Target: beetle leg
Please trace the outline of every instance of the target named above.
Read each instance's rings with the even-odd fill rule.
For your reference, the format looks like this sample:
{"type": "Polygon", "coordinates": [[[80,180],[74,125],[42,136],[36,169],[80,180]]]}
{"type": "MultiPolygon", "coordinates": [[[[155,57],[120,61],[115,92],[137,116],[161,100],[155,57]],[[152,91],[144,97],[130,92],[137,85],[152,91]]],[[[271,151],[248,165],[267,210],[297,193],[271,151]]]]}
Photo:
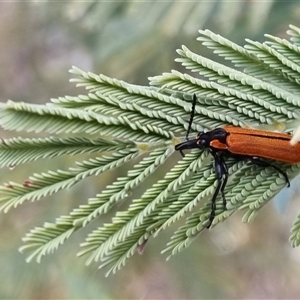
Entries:
{"type": "Polygon", "coordinates": [[[263,161],[257,158],[251,157],[249,158],[251,162],[260,166],[268,167],[272,167],[273,168],[281,174],[285,179],[288,187],[290,187],[290,182],[287,173],[283,171],[278,167],[274,165],[273,164],[266,161],[263,161]]]}
{"type": "Polygon", "coordinates": [[[205,227],[210,228],[211,225],[215,217],[216,205],[216,200],[219,193],[221,192],[221,194],[223,201],[224,208],[226,209],[226,200],[225,196],[224,191],[228,178],[228,172],[226,164],[223,157],[222,153],[219,155],[214,151],[210,149],[210,153],[211,153],[214,159],[214,162],[215,172],[218,182],[218,184],[212,198],[211,203],[211,211],[208,225],[205,227]]]}
{"type": "Polygon", "coordinates": [[[223,202],[224,210],[226,210],[226,200],[224,192],[224,190],[226,186],[228,179],[228,169],[226,164],[222,153],[221,152],[220,159],[220,163],[222,170],[222,174],[223,180],[222,185],[220,191],[222,196],[223,202]]]}

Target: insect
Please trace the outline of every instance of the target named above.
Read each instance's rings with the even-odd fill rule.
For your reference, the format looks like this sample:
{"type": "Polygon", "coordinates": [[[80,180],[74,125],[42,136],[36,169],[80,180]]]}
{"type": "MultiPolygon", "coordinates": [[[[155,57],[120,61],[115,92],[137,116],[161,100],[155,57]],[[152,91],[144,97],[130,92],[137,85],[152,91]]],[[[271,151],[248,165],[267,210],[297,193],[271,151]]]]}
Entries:
{"type": "Polygon", "coordinates": [[[218,184],[211,200],[211,211],[207,228],[209,228],[214,220],[216,207],[216,198],[220,192],[223,200],[224,209],[226,209],[226,200],[224,192],[228,178],[228,171],[224,156],[234,157],[241,160],[247,159],[255,164],[266,167],[270,166],[282,174],[286,181],[288,186],[290,186],[289,179],[286,173],[276,166],[267,161],[260,159],[262,158],[275,160],[288,163],[296,163],[300,162],[300,142],[293,146],[290,143],[291,135],[283,133],[278,133],[269,131],[236,127],[232,126],[225,126],[206,132],[199,132],[195,139],[189,140],[188,137],[194,117],[197,98],[194,93],[191,113],[185,142],[180,143],[175,146],[175,150],[179,151],[184,156],[183,150],[196,148],[203,149],[208,149],[214,160],[214,164],[215,172],[218,184]]]}

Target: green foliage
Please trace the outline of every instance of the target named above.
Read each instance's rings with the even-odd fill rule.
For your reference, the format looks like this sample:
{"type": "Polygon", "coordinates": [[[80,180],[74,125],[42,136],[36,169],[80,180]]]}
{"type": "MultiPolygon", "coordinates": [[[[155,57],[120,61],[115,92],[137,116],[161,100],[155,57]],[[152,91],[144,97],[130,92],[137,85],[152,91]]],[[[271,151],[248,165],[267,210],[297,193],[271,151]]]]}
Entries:
{"type": "MultiPolygon", "coordinates": [[[[41,138],[26,138],[18,137],[0,140],[0,165],[9,167],[42,159],[49,159],[63,155],[94,154],[92,158],[77,161],[75,166],[65,170],[51,170],[30,176],[23,184],[9,182],[0,187],[0,210],[4,212],[29,200],[35,201],[67,188],[90,176],[96,176],[106,171],[118,168],[129,162],[135,163],[125,176],[118,178],[93,197],[67,215],[57,218],[55,223],[47,223],[30,231],[24,239],[25,245],[21,247],[21,252],[30,252],[28,259],[40,261],[43,256],[54,251],[76,232],[109,211],[115,204],[128,199],[131,192],[142,185],[174,153],[174,145],[180,142],[186,131],[191,109],[191,99],[194,92],[198,98],[195,118],[192,127],[193,135],[202,130],[229,124],[241,127],[286,125],[285,131],[292,132],[292,124],[298,117],[297,111],[300,105],[299,92],[299,29],[291,25],[289,33],[292,37],[290,41],[267,35],[269,41],[262,43],[247,40],[248,44],[242,47],[207,30],[201,31],[198,40],[217,55],[231,63],[231,67],[209,59],[193,52],[184,46],[177,51],[180,56],[177,60],[188,70],[198,74],[201,78],[175,71],[151,78],[149,86],[138,86],[102,75],[97,75],[74,67],[70,70],[77,78],[70,80],[88,91],[86,95],[60,97],[45,105],[9,102],[0,104],[0,125],[6,130],[52,133],[56,136],[41,138]],[[58,135],[73,135],[77,136],[58,137],[58,135]]],[[[89,254],[88,263],[99,262],[101,267],[110,266],[108,273],[120,269],[133,254],[142,251],[148,240],[182,218],[186,218],[186,223],[176,230],[165,250],[173,255],[188,246],[199,233],[205,229],[210,211],[210,199],[217,184],[211,159],[206,150],[202,151],[195,149],[177,162],[165,175],[139,197],[132,200],[126,210],[117,212],[110,223],[105,223],[88,235],[78,256],[89,254]]],[[[216,216],[213,226],[225,220],[237,210],[245,209],[244,222],[252,221],[258,210],[275,196],[287,183],[276,170],[229,158],[227,162],[231,179],[224,190],[229,204],[225,212],[220,198],[217,202],[216,216]]],[[[292,179],[300,172],[300,164],[287,164],[275,162],[292,179]]],[[[300,244],[299,216],[292,229],[291,242],[294,247],[300,244]]]]}

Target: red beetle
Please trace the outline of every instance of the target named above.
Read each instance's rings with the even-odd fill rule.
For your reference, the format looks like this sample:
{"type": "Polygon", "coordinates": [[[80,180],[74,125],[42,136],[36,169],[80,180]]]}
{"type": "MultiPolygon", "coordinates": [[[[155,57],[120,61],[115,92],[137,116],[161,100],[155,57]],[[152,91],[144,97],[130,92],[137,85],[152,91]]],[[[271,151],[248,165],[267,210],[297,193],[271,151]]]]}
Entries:
{"type": "MultiPolygon", "coordinates": [[[[183,156],[183,150],[197,148],[201,149],[208,148],[214,159],[215,165],[215,172],[219,183],[212,198],[212,204],[208,227],[210,227],[215,216],[215,212],[216,206],[215,201],[220,191],[225,209],[226,207],[226,201],[224,191],[228,177],[227,167],[223,155],[235,157],[239,159],[248,159],[257,165],[266,166],[271,166],[284,176],[289,187],[289,180],[286,173],[276,166],[265,160],[259,160],[262,158],[271,159],[288,163],[296,163],[300,162],[300,142],[294,145],[290,145],[291,135],[287,134],[261,130],[236,127],[232,126],[226,126],[206,132],[199,132],[195,139],[186,141],[176,145],[175,150],[179,151],[183,156]]],[[[190,131],[193,119],[196,102],[196,96],[194,93],[192,111],[186,138],[188,139],[188,135],[190,131]]]]}

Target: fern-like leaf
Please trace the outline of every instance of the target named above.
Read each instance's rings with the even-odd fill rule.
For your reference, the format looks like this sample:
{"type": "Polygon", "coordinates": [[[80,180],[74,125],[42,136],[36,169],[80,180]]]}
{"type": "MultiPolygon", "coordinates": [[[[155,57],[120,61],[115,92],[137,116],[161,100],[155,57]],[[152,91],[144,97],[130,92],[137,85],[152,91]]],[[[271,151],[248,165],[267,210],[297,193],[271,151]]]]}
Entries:
{"type": "MultiPolygon", "coordinates": [[[[30,231],[24,239],[25,244],[20,251],[30,253],[28,261],[35,259],[39,262],[44,255],[54,252],[76,232],[110,210],[115,204],[128,199],[132,191],[139,187],[163,165],[174,152],[174,146],[182,141],[189,124],[193,94],[197,96],[194,121],[191,125],[191,136],[202,130],[230,124],[235,126],[275,128],[276,123],[287,132],[291,133],[299,122],[300,29],[292,25],[288,33],[291,37],[290,41],[267,35],[266,43],[247,40],[246,46],[240,46],[208,30],[201,30],[198,40],[222,59],[224,63],[212,60],[193,52],[184,46],[177,51],[180,57],[176,60],[186,69],[201,76],[200,78],[175,70],[150,78],[150,86],[139,86],[103,75],[99,75],[74,67],[69,71],[76,77],[70,80],[88,91],[86,95],[60,97],[45,105],[9,102],[0,104],[0,126],[6,130],[50,133],[56,136],[41,138],[27,138],[17,137],[0,140],[0,165],[12,167],[24,163],[66,155],[97,153],[95,157],[76,162],[76,166],[65,170],[48,171],[32,175],[22,183],[9,182],[0,187],[1,211],[5,212],[29,200],[34,201],[70,187],[87,177],[94,176],[131,162],[133,166],[125,176],[118,178],[93,197],[66,215],[60,217],[53,223],[46,222],[43,227],[38,227],[30,231]],[[64,136],[77,134],[84,137],[64,136]]],[[[150,239],[185,217],[185,223],[176,230],[164,251],[173,255],[184,249],[206,228],[211,209],[210,199],[217,184],[213,162],[207,150],[194,149],[178,162],[159,180],[130,202],[127,209],[117,212],[110,222],[102,224],[88,235],[78,256],[89,254],[87,263],[96,262],[102,267],[109,267],[108,273],[117,271],[126,264],[129,257],[140,251],[150,239]]],[[[225,211],[222,199],[216,198],[216,215],[212,227],[229,218],[236,210],[245,210],[243,222],[250,222],[262,207],[268,203],[286,184],[285,179],[274,169],[252,164],[229,155],[225,158],[231,178],[224,191],[228,203],[225,211]]],[[[288,174],[290,180],[300,172],[300,164],[273,163],[288,174]]],[[[290,239],[292,246],[300,245],[300,222],[298,217],[293,227],[290,239]]]]}

